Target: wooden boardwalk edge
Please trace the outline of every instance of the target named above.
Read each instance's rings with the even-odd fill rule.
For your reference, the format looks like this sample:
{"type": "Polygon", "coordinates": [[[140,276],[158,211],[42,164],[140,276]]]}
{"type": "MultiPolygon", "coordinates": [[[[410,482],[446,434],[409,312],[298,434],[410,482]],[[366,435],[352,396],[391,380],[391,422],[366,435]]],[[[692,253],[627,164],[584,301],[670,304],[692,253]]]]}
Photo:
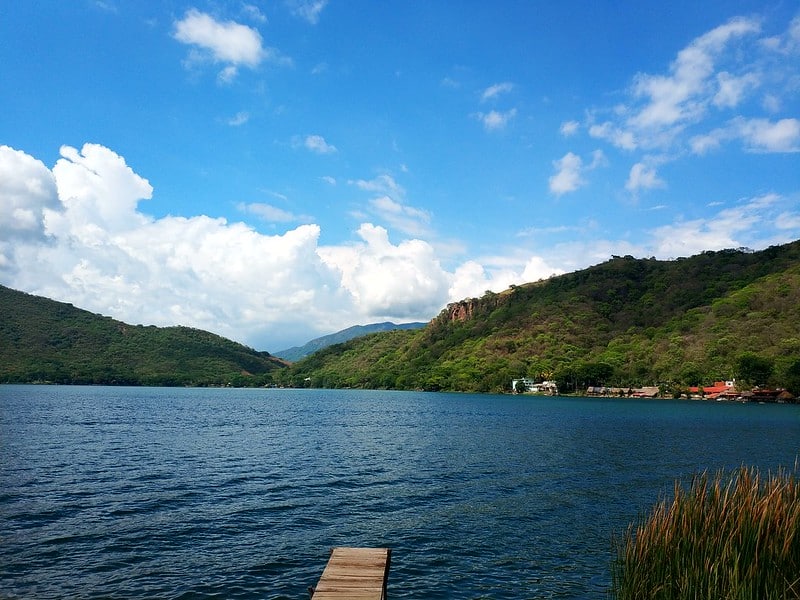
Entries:
{"type": "Polygon", "coordinates": [[[309,590],[314,600],[386,600],[388,575],[391,558],[391,548],[369,548],[337,547],[332,550],[328,562],[316,587],[309,590]]]}

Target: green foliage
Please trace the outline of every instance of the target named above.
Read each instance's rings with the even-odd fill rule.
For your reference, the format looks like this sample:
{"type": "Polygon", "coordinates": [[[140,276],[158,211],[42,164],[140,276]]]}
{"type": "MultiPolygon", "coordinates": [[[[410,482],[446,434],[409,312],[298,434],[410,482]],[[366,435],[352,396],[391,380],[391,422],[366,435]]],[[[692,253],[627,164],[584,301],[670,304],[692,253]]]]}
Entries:
{"type": "Polygon", "coordinates": [[[591,268],[449,305],[422,330],[382,333],[356,339],[314,354],[275,376],[278,381],[287,384],[408,389],[499,392],[508,390],[512,378],[558,379],[562,391],[579,391],[589,385],[637,386],[658,385],[667,392],[735,377],[740,365],[738,360],[746,351],[775,365],[769,384],[787,385],[792,364],[800,358],[800,241],[758,252],[728,250],[672,261],[618,257],[591,268]]]}
{"type": "Polygon", "coordinates": [[[0,382],[13,383],[43,382],[69,384],[204,386],[219,385],[248,386],[270,384],[275,370],[284,367],[283,363],[266,353],[256,351],[211,333],[185,327],[171,327],[165,328],[134,326],[78,309],[71,305],[29,295],[0,286],[0,382]]]}
{"type": "Polygon", "coordinates": [[[760,356],[752,352],[748,352],[739,356],[737,360],[737,379],[749,386],[763,386],[768,383],[774,370],[774,361],[769,358],[760,356]]]}
{"type": "Polygon", "coordinates": [[[620,600],[641,598],[671,600],[700,598],[785,600],[800,598],[800,486],[795,473],[780,472],[762,477],[758,470],[743,467],[731,476],[721,472],[711,479],[704,473],[693,478],[688,489],[676,483],[673,501],[661,501],[646,519],[630,527],[621,540],[616,541],[616,555],[612,570],[612,597],[620,600]]]}

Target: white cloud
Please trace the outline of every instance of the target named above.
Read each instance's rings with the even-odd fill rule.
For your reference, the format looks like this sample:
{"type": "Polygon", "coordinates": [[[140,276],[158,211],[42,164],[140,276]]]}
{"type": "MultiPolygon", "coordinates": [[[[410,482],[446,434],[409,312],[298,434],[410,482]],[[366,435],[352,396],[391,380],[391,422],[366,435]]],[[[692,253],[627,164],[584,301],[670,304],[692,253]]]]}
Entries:
{"type": "Polygon", "coordinates": [[[40,161],[24,153],[3,145],[0,148],[0,240],[7,242],[18,237],[43,237],[44,231],[45,210],[58,210],[59,204],[55,180],[49,169],[40,161]]]}
{"type": "Polygon", "coordinates": [[[495,84],[485,89],[481,96],[481,101],[483,102],[497,98],[500,94],[507,93],[513,90],[513,84],[509,82],[504,82],[502,83],[495,84]]]}
{"type": "Polygon", "coordinates": [[[337,152],[337,147],[327,143],[324,137],[319,135],[307,135],[304,141],[305,148],[319,154],[328,154],[337,152]]]}
{"type": "Polygon", "coordinates": [[[249,121],[250,117],[249,113],[245,111],[239,111],[233,118],[228,119],[227,123],[232,126],[237,127],[245,124],[249,121]]]}
{"type": "Polygon", "coordinates": [[[723,127],[717,128],[706,134],[695,136],[690,139],[690,146],[693,153],[701,155],[720,148],[723,143],[733,140],[741,140],[746,151],[765,153],[792,153],[800,151],[800,119],[788,118],[773,122],[764,118],[746,119],[738,117],[731,120],[723,127]]]}
{"type": "MultiPolygon", "coordinates": [[[[339,246],[320,246],[320,226],[308,223],[279,235],[265,236],[247,225],[204,216],[149,218],[137,206],[153,194],[152,186],[128,166],[123,158],[104,146],[86,144],[80,151],[64,146],[61,158],[51,170],[29,154],[0,146],[0,198],[4,203],[0,223],[4,230],[0,248],[0,276],[4,285],[53,298],[128,322],[161,325],[183,324],[216,332],[259,348],[277,350],[372,318],[428,320],[446,304],[452,275],[439,264],[434,247],[420,239],[406,239],[394,245],[383,228],[366,224],[358,230],[360,242],[339,246]],[[11,228],[26,230],[36,226],[35,235],[8,237],[11,228]],[[21,213],[14,210],[31,211],[32,217],[21,213]]],[[[390,175],[381,175],[370,181],[360,180],[352,183],[370,193],[385,189],[395,196],[374,198],[369,207],[400,229],[412,230],[426,224],[431,216],[400,201],[403,189],[390,175]]],[[[306,219],[268,203],[239,204],[241,211],[274,222],[306,219]]]]}
{"type": "Polygon", "coordinates": [[[708,92],[708,82],[714,71],[715,60],[729,42],[737,38],[760,31],[760,25],[757,20],[737,17],[699,37],[678,53],[677,57],[670,66],[670,76],[640,74],[635,80],[633,92],[636,97],[645,99],[645,104],[630,120],[630,124],[637,128],[646,130],[667,128],[697,120],[705,110],[705,102],[708,92]]]}
{"type": "Polygon", "coordinates": [[[767,119],[737,119],[733,125],[745,143],[748,149],[757,152],[800,152],[800,120],[792,118],[786,118],[773,123],[767,119]]]}
{"type": "Polygon", "coordinates": [[[321,248],[319,252],[325,264],[341,272],[342,287],[350,293],[361,311],[371,318],[393,315],[403,318],[411,318],[423,313],[433,314],[441,308],[447,299],[449,276],[441,267],[432,246],[421,240],[406,240],[395,246],[389,241],[387,230],[365,222],[357,231],[362,243],[336,248],[321,248]]]}
{"type": "Polygon", "coordinates": [[[762,42],[764,46],[773,51],[785,55],[789,55],[800,51],[800,16],[797,16],[791,21],[787,30],[784,34],[764,39],[762,42]]]}
{"type": "Polygon", "coordinates": [[[182,20],[175,22],[174,38],[181,42],[194,46],[210,54],[214,61],[218,62],[255,67],[261,62],[265,55],[261,37],[258,31],[252,28],[232,21],[220,22],[209,15],[194,9],[189,9],[182,20]]]}
{"type": "Polygon", "coordinates": [[[551,267],[541,256],[532,256],[526,263],[522,273],[521,279],[525,282],[532,282],[547,278],[564,273],[562,269],[551,267]]]}
{"type": "Polygon", "coordinates": [[[794,212],[784,211],[776,217],[775,226],[781,230],[800,230],[800,213],[794,212]]]}
{"type": "Polygon", "coordinates": [[[293,15],[302,19],[313,25],[318,23],[322,11],[326,6],[329,0],[287,0],[286,3],[293,15]]]}
{"type": "Polygon", "coordinates": [[[718,89],[712,100],[713,104],[720,108],[734,108],[739,105],[749,90],[754,89],[760,84],[760,77],[754,73],[749,73],[739,77],[734,76],[727,72],[722,71],[717,76],[718,89]]]}
{"type": "Polygon", "coordinates": [[[559,196],[566,193],[575,191],[585,184],[581,174],[583,167],[583,162],[581,158],[572,152],[569,152],[561,158],[553,162],[557,172],[549,178],[549,188],[551,192],[559,196]]]}
{"type": "Polygon", "coordinates": [[[396,181],[391,175],[386,174],[382,174],[371,180],[356,180],[348,182],[365,191],[388,195],[395,198],[402,198],[406,192],[396,181]]]}
{"type": "Polygon", "coordinates": [[[236,208],[243,213],[255,215],[268,222],[290,222],[303,221],[307,222],[312,220],[311,217],[295,214],[275,206],[265,203],[239,203],[236,208]]]}
{"type": "Polygon", "coordinates": [[[565,137],[570,137],[576,134],[580,126],[579,122],[573,120],[571,121],[567,121],[561,124],[560,131],[561,135],[565,137]]]}
{"type": "Polygon", "coordinates": [[[655,167],[640,162],[633,165],[629,173],[628,179],[624,187],[629,191],[634,193],[644,189],[651,189],[665,187],[665,182],[658,177],[655,167]]]}
{"type": "Polygon", "coordinates": [[[592,137],[605,140],[617,147],[626,150],[635,150],[637,147],[636,137],[632,131],[622,129],[614,125],[611,122],[607,121],[603,123],[591,125],[589,129],[589,135],[592,137]]]}
{"type": "Polygon", "coordinates": [[[369,203],[373,213],[385,221],[395,229],[408,235],[419,236],[429,234],[429,230],[430,214],[426,211],[398,202],[388,196],[381,196],[371,200],[369,203]]]}
{"type": "Polygon", "coordinates": [[[505,128],[509,121],[515,117],[517,112],[516,109],[511,109],[504,112],[493,110],[488,113],[477,113],[476,115],[479,120],[483,123],[484,127],[487,131],[495,131],[505,128]]]}
{"type": "Polygon", "coordinates": [[[254,21],[261,23],[267,23],[267,18],[261,11],[257,6],[250,4],[245,4],[242,8],[242,13],[248,18],[254,21]]]}
{"type": "Polygon", "coordinates": [[[648,233],[651,240],[649,252],[660,258],[672,258],[690,256],[705,250],[718,250],[748,246],[750,240],[741,236],[748,236],[762,228],[772,227],[775,217],[771,216],[782,198],[775,194],[767,194],[762,196],[746,199],[736,207],[725,209],[709,218],[680,221],[655,228],[648,233]]]}

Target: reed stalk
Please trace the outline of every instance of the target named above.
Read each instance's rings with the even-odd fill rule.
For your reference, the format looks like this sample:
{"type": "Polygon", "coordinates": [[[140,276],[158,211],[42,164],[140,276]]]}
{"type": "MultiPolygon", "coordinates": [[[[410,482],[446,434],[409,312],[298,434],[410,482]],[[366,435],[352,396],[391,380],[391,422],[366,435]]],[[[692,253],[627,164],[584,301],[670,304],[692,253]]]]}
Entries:
{"type": "Polygon", "coordinates": [[[743,467],[731,473],[720,471],[710,478],[707,471],[693,477],[688,486],[676,481],[672,500],[664,499],[655,506],[649,515],[632,524],[622,536],[614,541],[615,558],[612,567],[612,586],[610,597],[618,600],[641,599],[787,600],[800,598],[800,487],[797,464],[792,472],[782,470],[762,476],[758,469],[743,467]]]}

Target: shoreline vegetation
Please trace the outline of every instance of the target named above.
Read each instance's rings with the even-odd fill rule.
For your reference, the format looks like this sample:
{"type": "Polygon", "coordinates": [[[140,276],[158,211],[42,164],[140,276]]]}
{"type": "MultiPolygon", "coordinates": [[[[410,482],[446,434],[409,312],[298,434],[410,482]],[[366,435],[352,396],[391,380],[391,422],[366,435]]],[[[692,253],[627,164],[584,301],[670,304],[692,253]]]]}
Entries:
{"type": "Polygon", "coordinates": [[[612,599],[621,600],[648,598],[666,600],[696,598],[782,600],[800,598],[800,487],[797,462],[793,471],[782,470],[762,475],[758,469],[743,467],[731,474],[721,470],[712,476],[705,472],[693,477],[688,485],[676,482],[672,499],[662,499],[648,515],[632,525],[614,544],[615,558],[612,567],[612,599]]]}

